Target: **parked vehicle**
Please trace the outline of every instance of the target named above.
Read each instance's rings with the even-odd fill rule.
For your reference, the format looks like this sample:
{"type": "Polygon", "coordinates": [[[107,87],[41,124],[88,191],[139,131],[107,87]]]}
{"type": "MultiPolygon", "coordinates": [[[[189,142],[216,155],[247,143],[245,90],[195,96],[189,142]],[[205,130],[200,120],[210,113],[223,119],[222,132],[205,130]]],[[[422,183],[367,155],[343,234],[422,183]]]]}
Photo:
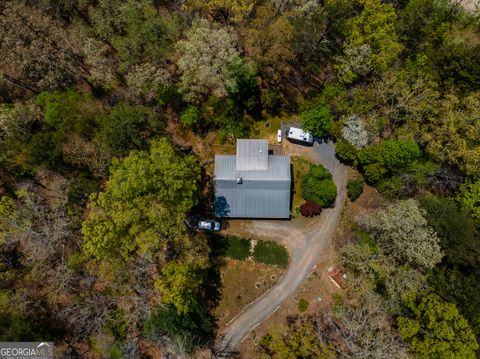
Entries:
{"type": "Polygon", "coordinates": [[[287,139],[292,142],[295,143],[303,144],[308,145],[313,145],[314,140],[312,135],[308,132],[304,132],[301,128],[294,127],[290,127],[287,134],[287,139]]]}
{"type": "Polygon", "coordinates": [[[277,142],[280,143],[282,142],[282,131],[280,128],[277,132],[277,142]]]}
{"type": "Polygon", "coordinates": [[[200,220],[197,225],[198,230],[199,229],[213,231],[218,231],[222,228],[221,227],[220,223],[216,221],[204,220],[200,220]]]}

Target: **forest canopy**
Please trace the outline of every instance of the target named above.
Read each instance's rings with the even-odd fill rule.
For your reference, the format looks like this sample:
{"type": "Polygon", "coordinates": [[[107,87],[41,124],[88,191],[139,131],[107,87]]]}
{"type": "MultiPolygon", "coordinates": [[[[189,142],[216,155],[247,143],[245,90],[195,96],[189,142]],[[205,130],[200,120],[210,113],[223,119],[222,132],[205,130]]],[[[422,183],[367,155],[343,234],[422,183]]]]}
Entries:
{"type": "MultiPolygon", "coordinates": [[[[318,142],[334,142],[336,157],[354,173],[348,184],[349,205],[366,206],[362,198],[374,192],[380,199],[356,218],[347,218],[348,227],[337,248],[336,263],[351,279],[342,298],[334,298],[332,306],[321,310],[308,309],[259,339],[256,355],[273,358],[320,357],[420,358],[458,355],[468,358],[478,355],[480,332],[480,231],[480,10],[454,0],[238,0],[182,1],[135,0],[5,0],[0,2],[0,340],[54,340],[63,357],[142,358],[152,355],[148,348],[156,348],[158,355],[192,356],[199,349],[215,354],[216,317],[221,283],[219,264],[207,234],[193,230],[192,221],[201,215],[213,219],[213,154],[227,152],[237,138],[257,138],[276,130],[272,124],[295,123],[313,134],[318,142]]],[[[308,203],[303,212],[311,216],[330,211],[340,191],[324,166],[314,164],[298,186],[308,203]]]]}

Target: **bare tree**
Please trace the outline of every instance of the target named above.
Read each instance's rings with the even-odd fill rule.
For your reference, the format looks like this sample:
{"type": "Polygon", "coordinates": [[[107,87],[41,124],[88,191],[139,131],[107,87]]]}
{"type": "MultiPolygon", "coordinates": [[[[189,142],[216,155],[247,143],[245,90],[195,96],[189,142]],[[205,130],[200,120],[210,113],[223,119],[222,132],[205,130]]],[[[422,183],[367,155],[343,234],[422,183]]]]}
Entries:
{"type": "Polygon", "coordinates": [[[58,313],[57,317],[68,324],[75,336],[75,341],[80,341],[88,339],[92,335],[97,334],[104,325],[109,317],[114,307],[113,298],[100,294],[92,294],[91,296],[81,299],[76,303],[72,305],[66,306],[58,313]]]}
{"type": "Polygon", "coordinates": [[[100,80],[110,82],[114,80],[112,65],[108,60],[107,53],[100,42],[86,35],[83,31],[75,30],[72,37],[62,22],[52,18],[37,8],[28,5],[23,1],[6,0],[0,11],[0,72],[3,82],[7,82],[17,87],[35,92],[63,88],[79,80],[92,81],[100,80]],[[92,74],[90,66],[94,69],[92,74]]]}
{"type": "Polygon", "coordinates": [[[316,330],[320,340],[325,343],[334,342],[337,354],[341,358],[357,358],[390,359],[409,358],[407,347],[400,339],[393,326],[390,318],[381,308],[381,302],[375,294],[371,293],[363,301],[360,306],[341,305],[338,311],[334,313],[325,310],[315,315],[313,319],[316,330]]]}

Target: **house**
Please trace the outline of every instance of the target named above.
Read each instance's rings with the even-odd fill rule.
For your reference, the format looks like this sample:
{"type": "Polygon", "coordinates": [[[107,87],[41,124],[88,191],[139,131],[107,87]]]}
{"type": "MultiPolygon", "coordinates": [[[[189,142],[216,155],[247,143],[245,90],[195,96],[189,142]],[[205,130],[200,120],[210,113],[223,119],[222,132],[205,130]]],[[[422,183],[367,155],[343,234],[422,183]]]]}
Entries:
{"type": "Polygon", "coordinates": [[[290,156],[284,156],[270,155],[267,140],[254,140],[238,139],[236,149],[236,155],[215,155],[215,217],[246,218],[290,218],[291,179],[290,156]]]}

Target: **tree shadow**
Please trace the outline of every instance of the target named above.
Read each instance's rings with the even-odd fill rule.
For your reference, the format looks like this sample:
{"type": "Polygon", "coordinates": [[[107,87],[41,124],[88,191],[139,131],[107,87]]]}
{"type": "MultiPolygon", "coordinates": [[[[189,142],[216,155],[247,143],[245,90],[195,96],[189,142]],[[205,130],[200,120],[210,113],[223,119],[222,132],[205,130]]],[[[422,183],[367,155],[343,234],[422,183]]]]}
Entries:
{"type": "Polygon", "coordinates": [[[215,198],[215,216],[218,217],[228,217],[230,212],[230,206],[227,202],[226,198],[224,196],[220,196],[215,198]]]}

